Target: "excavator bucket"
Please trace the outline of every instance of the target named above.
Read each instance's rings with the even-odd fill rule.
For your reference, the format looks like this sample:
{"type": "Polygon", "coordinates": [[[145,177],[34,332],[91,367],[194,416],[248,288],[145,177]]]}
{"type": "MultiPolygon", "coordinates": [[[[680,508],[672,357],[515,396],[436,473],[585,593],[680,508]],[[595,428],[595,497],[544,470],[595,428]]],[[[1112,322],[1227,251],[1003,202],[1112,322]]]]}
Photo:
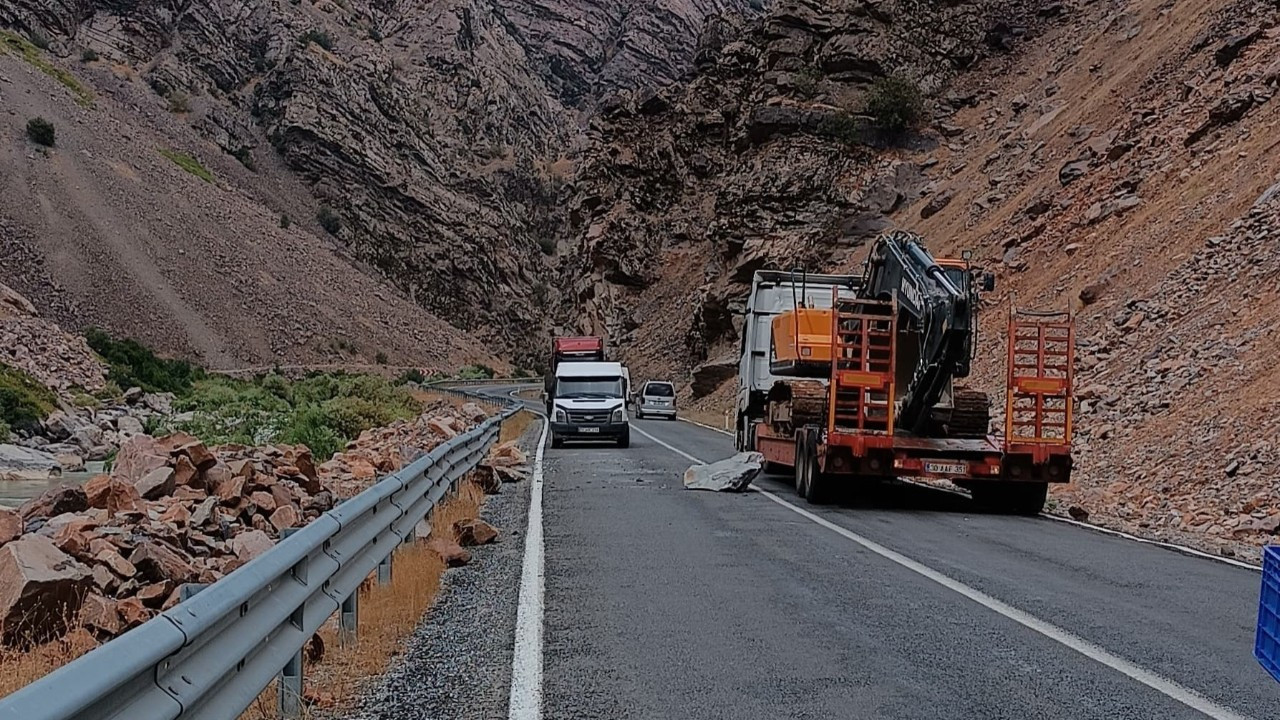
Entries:
{"type": "Polygon", "coordinates": [[[1067,482],[1071,464],[1070,456],[1073,416],[1074,320],[1069,313],[1019,310],[1011,307],[1009,323],[1005,437],[1006,472],[1015,477],[1028,473],[1040,480],[1067,482]]]}

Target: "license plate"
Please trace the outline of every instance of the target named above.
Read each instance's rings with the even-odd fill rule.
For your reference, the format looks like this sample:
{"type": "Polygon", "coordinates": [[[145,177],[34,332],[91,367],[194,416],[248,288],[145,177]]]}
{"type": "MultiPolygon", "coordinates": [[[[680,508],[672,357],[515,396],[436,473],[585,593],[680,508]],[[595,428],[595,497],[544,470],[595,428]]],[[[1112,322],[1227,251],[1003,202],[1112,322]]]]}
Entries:
{"type": "Polygon", "coordinates": [[[947,475],[962,475],[968,473],[968,465],[961,463],[925,462],[924,465],[925,472],[947,475]]]}
{"type": "Polygon", "coordinates": [[[577,430],[582,433],[599,433],[601,428],[597,427],[581,427],[577,430]]]}

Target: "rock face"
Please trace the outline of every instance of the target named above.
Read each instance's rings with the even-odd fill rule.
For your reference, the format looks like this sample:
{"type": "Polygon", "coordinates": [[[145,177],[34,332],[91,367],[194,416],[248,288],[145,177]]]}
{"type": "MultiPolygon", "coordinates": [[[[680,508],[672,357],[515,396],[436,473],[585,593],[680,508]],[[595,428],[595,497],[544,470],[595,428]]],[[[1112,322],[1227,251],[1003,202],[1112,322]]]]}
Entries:
{"type": "MultiPolygon", "coordinates": [[[[564,242],[578,251],[563,264],[564,285],[573,287],[572,309],[565,316],[580,331],[605,334],[638,374],[683,374],[723,352],[735,356],[741,302],[755,270],[767,268],[823,270],[843,262],[850,252],[899,220],[900,210],[933,190],[924,162],[876,152],[884,140],[859,115],[871,83],[892,73],[913,79],[924,92],[937,94],[945,81],[1030,32],[1035,18],[1024,20],[1025,4],[992,0],[952,3],[785,0],[754,20],[728,17],[711,24],[703,34],[689,83],[652,92],[621,93],[604,106],[589,128],[589,145],[563,218],[564,242]],[[983,41],[997,25],[1005,30],[998,48],[983,41]]],[[[733,373],[726,364],[712,363],[697,378],[697,394],[706,394],[733,373]]],[[[944,120],[965,102],[933,101],[934,118],[944,120]]],[[[926,130],[914,144],[937,144],[938,136],[926,130]]],[[[937,213],[947,204],[940,201],[923,214],[937,213]]]]}
{"type": "Polygon", "coordinates": [[[764,456],[756,452],[745,452],[715,463],[691,466],[684,474],[684,485],[686,489],[697,490],[707,490],[723,492],[744,492],[763,469],[764,456]]]}
{"type": "Polygon", "coordinates": [[[31,535],[0,547],[0,636],[6,646],[25,646],[61,636],[67,629],[67,624],[78,612],[91,583],[90,574],[85,567],[60,550],[46,538],[31,535]]]}

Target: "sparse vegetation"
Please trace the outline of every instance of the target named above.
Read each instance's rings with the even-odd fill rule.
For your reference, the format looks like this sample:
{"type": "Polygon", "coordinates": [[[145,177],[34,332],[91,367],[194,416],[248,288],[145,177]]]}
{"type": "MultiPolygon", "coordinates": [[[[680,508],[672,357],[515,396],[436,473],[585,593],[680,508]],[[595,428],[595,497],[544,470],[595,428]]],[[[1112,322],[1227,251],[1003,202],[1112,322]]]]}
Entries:
{"type": "Polygon", "coordinates": [[[322,205],[317,211],[316,218],[318,222],[324,230],[332,235],[336,235],[340,231],[342,224],[340,216],[330,207],[326,205],[322,205]]]}
{"type": "Polygon", "coordinates": [[[8,441],[11,435],[11,430],[9,425],[4,420],[0,420],[0,443],[4,443],[8,441]]]}
{"type": "Polygon", "coordinates": [[[458,379],[489,379],[495,377],[495,371],[489,366],[482,364],[476,364],[462,367],[457,374],[458,379]]]}
{"type": "Polygon", "coordinates": [[[806,67],[795,74],[793,82],[797,94],[805,98],[811,98],[816,95],[819,84],[824,77],[823,73],[815,67],[806,67]]]}
{"type": "Polygon", "coordinates": [[[245,146],[240,146],[230,153],[235,159],[241,163],[244,167],[252,172],[256,172],[256,165],[251,150],[245,146]]]}
{"type": "Polygon", "coordinates": [[[209,183],[214,183],[215,179],[214,175],[194,158],[181,152],[170,149],[159,149],[160,154],[166,157],[191,174],[209,183]]]}
{"type": "Polygon", "coordinates": [[[821,129],[824,134],[847,145],[853,145],[859,143],[863,138],[863,124],[853,114],[841,113],[826,118],[822,125],[821,129]]]}
{"type": "Polygon", "coordinates": [[[0,424],[3,424],[3,436],[7,437],[10,430],[19,431],[37,426],[50,413],[56,408],[56,398],[52,392],[32,376],[22,370],[0,363],[0,424]]]}
{"type": "Polygon", "coordinates": [[[379,365],[384,365],[388,364],[389,360],[387,354],[382,351],[378,351],[375,355],[375,363],[379,365]]]}
{"type": "Polygon", "coordinates": [[[395,380],[395,384],[400,385],[405,385],[410,383],[419,384],[426,382],[427,378],[423,372],[415,368],[405,371],[395,380]]]}
{"type": "Polygon", "coordinates": [[[92,328],[84,333],[88,344],[108,365],[108,381],[115,384],[118,395],[119,388],[138,387],[151,392],[170,392],[181,395],[190,391],[195,382],[205,377],[203,370],[184,360],[160,358],[147,348],[134,340],[116,340],[100,329],[92,328]]]}
{"type": "Polygon", "coordinates": [[[95,50],[91,48],[85,48],[81,54],[81,61],[85,63],[95,62],[100,59],[99,53],[95,50]]]}
{"type": "Polygon", "coordinates": [[[543,236],[538,239],[538,244],[542,252],[546,255],[551,256],[555,254],[556,248],[556,243],[555,239],[549,236],[543,236]]]}
{"type": "Polygon", "coordinates": [[[899,75],[893,75],[877,80],[866,96],[863,109],[864,114],[870,117],[873,125],[876,129],[890,135],[899,135],[917,126],[923,117],[925,108],[923,94],[918,84],[909,78],[899,75]]]}
{"type": "Polygon", "coordinates": [[[303,34],[299,39],[300,44],[304,46],[314,44],[322,48],[327,51],[332,51],[334,47],[334,43],[332,38],[327,31],[322,30],[312,29],[303,34]]]}
{"type": "Polygon", "coordinates": [[[384,39],[381,30],[375,26],[370,26],[368,30],[368,37],[372,40],[376,42],[380,42],[384,39]]]}
{"type": "Polygon", "coordinates": [[[279,227],[283,229],[287,229],[291,226],[292,222],[290,216],[286,214],[282,214],[279,221],[279,227]]]}
{"type": "Polygon", "coordinates": [[[44,50],[48,50],[50,46],[50,41],[48,37],[41,32],[32,30],[29,34],[30,43],[37,48],[44,50]]]}
{"type": "Polygon", "coordinates": [[[540,305],[545,305],[549,296],[549,289],[546,283],[537,280],[532,286],[532,290],[535,301],[540,305]]]}
{"type": "Polygon", "coordinates": [[[26,126],[26,131],[29,138],[34,142],[45,147],[53,147],[56,142],[56,130],[53,124],[42,117],[37,117],[29,120],[26,126]]]}
{"type": "Polygon", "coordinates": [[[57,81],[70,90],[73,94],[77,103],[85,107],[90,107],[93,103],[93,94],[73,76],[68,72],[50,63],[43,55],[39,48],[24,38],[7,31],[0,31],[0,52],[12,51],[18,53],[26,62],[57,81]]]}
{"type": "Polygon", "coordinates": [[[185,114],[191,112],[190,96],[186,93],[174,91],[168,94],[167,98],[168,106],[168,112],[176,114],[185,114]]]}

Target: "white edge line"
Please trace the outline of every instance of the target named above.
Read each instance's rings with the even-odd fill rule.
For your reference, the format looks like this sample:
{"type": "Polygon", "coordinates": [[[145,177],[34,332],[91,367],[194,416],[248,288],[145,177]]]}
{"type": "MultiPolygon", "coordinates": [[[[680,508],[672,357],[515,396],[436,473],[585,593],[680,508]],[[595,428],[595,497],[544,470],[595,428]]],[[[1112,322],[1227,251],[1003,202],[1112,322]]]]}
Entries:
{"type": "Polygon", "coordinates": [[[545,565],[542,514],[543,482],[543,462],[549,427],[546,417],[542,416],[542,430],[536,453],[532,476],[525,545],[519,593],[508,710],[508,720],[537,720],[541,719],[543,662],[542,643],[545,583],[545,565]]]}
{"type": "MultiPolygon", "coordinates": [[[[1218,704],[1197,692],[1113,654],[1102,647],[949,577],[912,559],[793,504],[768,491],[752,486],[751,490],[819,525],[838,534],[872,552],[965,597],[970,600],[1036,632],[1216,720],[1249,720],[1248,716],[1218,704]]],[[[636,430],[644,436],[697,464],[707,463],[641,430],[636,430]]]]}
{"type": "MultiPolygon", "coordinates": [[[[1121,531],[1090,523],[1048,513],[1041,513],[1041,517],[1128,540],[1158,547],[1175,552],[1258,572],[1262,572],[1262,566],[1206,552],[1184,545],[1145,538],[1121,531]]],[[[679,416],[679,420],[722,434],[732,436],[731,432],[679,416]]],[[[914,483],[907,479],[902,481],[936,490],[953,493],[965,497],[970,497],[967,493],[957,490],[951,490],[937,486],[914,483]]]]}

